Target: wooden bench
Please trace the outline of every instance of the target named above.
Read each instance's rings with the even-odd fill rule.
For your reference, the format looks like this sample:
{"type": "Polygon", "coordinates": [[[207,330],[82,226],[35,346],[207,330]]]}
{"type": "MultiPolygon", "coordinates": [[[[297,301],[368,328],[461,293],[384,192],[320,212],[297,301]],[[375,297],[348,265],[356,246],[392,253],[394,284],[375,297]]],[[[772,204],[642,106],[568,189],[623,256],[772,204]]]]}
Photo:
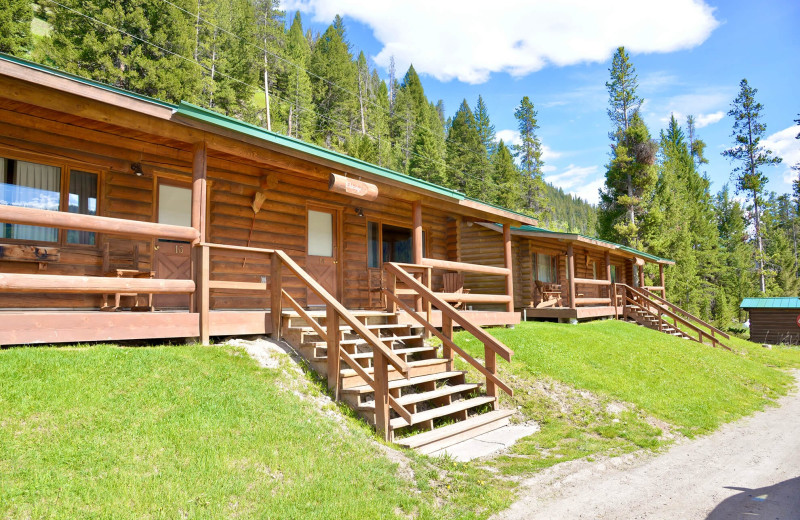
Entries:
{"type": "MultiPolygon", "coordinates": [[[[139,252],[138,245],[134,245],[133,249],[130,256],[132,259],[132,267],[128,268],[116,268],[112,267],[109,243],[106,241],[103,251],[103,263],[102,267],[103,275],[108,277],[129,278],[155,278],[155,272],[151,270],[139,269],[139,252]]],[[[153,294],[147,294],[143,295],[147,298],[147,306],[139,306],[140,293],[114,293],[114,306],[109,306],[108,300],[111,294],[103,294],[103,300],[102,311],[118,311],[121,307],[121,297],[131,297],[134,299],[131,308],[132,311],[153,311],[153,294]]]]}
{"type": "MultiPolygon", "coordinates": [[[[465,277],[463,272],[448,272],[443,274],[443,292],[451,294],[468,294],[470,290],[464,288],[465,277]]],[[[452,302],[452,307],[457,308],[464,304],[462,302],[452,302]]]]}
{"type": "Polygon", "coordinates": [[[534,281],[538,298],[535,298],[535,307],[538,308],[561,306],[562,290],[560,285],[551,283],[547,283],[537,280],[534,281]]]}

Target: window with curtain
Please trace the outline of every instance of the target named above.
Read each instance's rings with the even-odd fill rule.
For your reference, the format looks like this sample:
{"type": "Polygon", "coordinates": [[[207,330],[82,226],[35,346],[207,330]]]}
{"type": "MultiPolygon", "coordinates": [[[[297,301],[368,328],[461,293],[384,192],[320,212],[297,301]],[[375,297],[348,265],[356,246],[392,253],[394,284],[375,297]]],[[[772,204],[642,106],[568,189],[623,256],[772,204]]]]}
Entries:
{"type": "MultiPolygon", "coordinates": [[[[368,268],[379,268],[382,262],[392,262],[409,263],[413,262],[413,242],[412,229],[373,222],[368,222],[367,226],[368,250],[368,268]]],[[[422,246],[424,258],[427,254],[427,240],[426,233],[423,229],[422,246]]]]}
{"type": "MultiPolygon", "coordinates": [[[[0,204],[54,211],[59,211],[61,199],[61,169],[57,167],[44,165],[30,162],[0,158],[0,204]]],[[[2,224],[2,238],[39,241],[44,242],[58,242],[58,229],[34,226],[11,224],[2,224]]]]}
{"type": "Polygon", "coordinates": [[[549,255],[540,253],[536,253],[534,256],[536,267],[535,265],[536,280],[546,283],[557,283],[557,266],[556,257],[549,255]]]}
{"type": "Polygon", "coordinates": [[[617,270],[615,265],[611,265],[610,267],[611,273],[611,282],[613,283],[617,283],[617,270]]]}
{"type": "Polygon", "coordinates": [[[596,280],[597,278],[597,263],[593,261],[592,264],[592,278],[596,280]]]}
{"type": "MultiPolygon", "coordinates": [[[[69,181],[68,208],[68,212],[89,215],[97,215],[97,192],[98,178],[97,174],[75,170],[71,170],[69,181]]],[[[86,231],[67,230],[67,243],[76,244],[95,245],[95,233],[86,231]]]]}
{"type": "Polygon", "coordinates": [[[378,222],[368,222],[367,226],[368,226],[367,232],[368,238],[368,267],[372,268],[376,268],[380,267],[380,259],[379,254],[380,248],[378,222]]]}

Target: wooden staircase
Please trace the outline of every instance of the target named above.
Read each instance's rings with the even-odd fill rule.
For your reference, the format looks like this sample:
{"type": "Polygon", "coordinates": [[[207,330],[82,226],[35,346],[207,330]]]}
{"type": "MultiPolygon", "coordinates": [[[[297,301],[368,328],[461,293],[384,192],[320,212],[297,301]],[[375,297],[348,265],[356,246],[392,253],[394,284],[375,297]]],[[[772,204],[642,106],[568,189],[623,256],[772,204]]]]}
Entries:
{"type": "Polygon", "coordinates": [[[717,347],[721,347],[730,351],[733,349],[723,343],[720,338],[730,339],[729,335],[665,299],[643,288],[636,288],[623,284],[616,284],[613,288],[615,305],[622,308],[621,318],[651,329],[677,337],[717,347]]]}
{"type": "MultiPolygon", "coordinates": [[[[348,311],[408,366],[407,375],[403,374],[390,365],[387,369],[388,390],[394,401],[408,411],[410,416],[405,418],[390,407],[388,440],[424,453],[430,453],[508,424],[514,410],[497,410],[497,397],[484,394],[482,383],[468,382],[464,371],[454,370],[452,358],[441,357],[441,348],[425,341],[423,327],[400,323],[396,312],[348,311]]],[[[374,383],[375,373],[375,358],[372,346],[348,325],[338,325],[338,344],[347,361],[339,365],[337,377],[330,377],[331,362],[328,358],[328,314],[324,311],[306,311],[304,317],[298,311],[283,311],[282,337],[302,355],[316,372],[327,378],[331,387],[336,389],[337,395],[369,423],[377,426],[374,383]],[[348,365],[351,361],[359,366],[354,368],[348,365]],[[372,381],[365,380],[364,374],[370,377],[372,381]]]]}

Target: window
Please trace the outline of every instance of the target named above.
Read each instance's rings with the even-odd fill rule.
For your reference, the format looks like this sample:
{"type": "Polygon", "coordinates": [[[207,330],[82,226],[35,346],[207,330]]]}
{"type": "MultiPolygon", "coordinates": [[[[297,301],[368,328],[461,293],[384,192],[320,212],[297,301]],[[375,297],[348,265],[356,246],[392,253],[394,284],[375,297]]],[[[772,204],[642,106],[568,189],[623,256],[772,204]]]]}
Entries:
{"type": "Polygon", "coordinates": [[[611,265],[610,267],[611,275],[611,282],[613,283],[617,283],[617,270],[615,265],[611,265]]]}
{"type": "MultiPolygon", "coordinates": [[[[97,215],[98,178],[97,174],[75,170],[67,172],[69,180],[65,187],[67,192],[63,193],[62,168],[54,166],[0,157],[0,204],[40,209],[51,211],[66,211],[79,214],[97,215]]],[[[1,224],[0,229],[0,238],[54,243],[59,241],[59,230],[55,228],[12,224],[1,224]]],[[[95,233],[71,230],[66,233],[66,242],[72,244],[95,245],[95,233]]]]}
{"type": "Polygon", "coordinates": [[[597,263],[593,261],[592,264],[592,278],[596,280],[597,278],[597,263]]]}
{"type": "Polygon", "coordinates": [[[557,261],[555,256],[545,254],[537,253],[534,256],[536,280],[546,283],[557,283],[557,261]]]}
{"type": "MultiPolygon", "coordinates": [[[[367,226],[368,244],[368,268],[379,268],[383,262],[413,263],[413,248],[412,229],[374,222],[368,222],[367,226]]],[[[423,229],[423,257],[427,255],[426,238],[426,233],[423,229]]]]}

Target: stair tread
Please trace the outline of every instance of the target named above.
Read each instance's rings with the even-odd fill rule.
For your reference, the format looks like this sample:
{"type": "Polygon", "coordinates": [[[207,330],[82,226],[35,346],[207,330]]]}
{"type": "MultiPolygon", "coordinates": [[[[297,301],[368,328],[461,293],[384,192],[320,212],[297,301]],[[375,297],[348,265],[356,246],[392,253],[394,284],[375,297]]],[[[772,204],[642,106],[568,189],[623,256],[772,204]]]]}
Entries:
{"type": "Polygon", "coordinates": [[[412,421],[410,424],[404,419],[400,417],[395,418],[390,421],[391,427],[395,429],[415,424],[461,411],[496,401],[496,397],[482,396],[458,401],[449,405],[434,408],[411,415],[412,421]]]}
{"type": "MultiPolygon", "coordinates": [[[[378,336],[380,340],[385,341],[403,341],[411,339],[421,339],[423,338],[422,334],[417,334],[415,335],[398,336],[384,337],[378,336]]],[[[364,339],[359,337],[355,339],[345,340],[340,341],[340,345],[353,345],[363,343],[367,343],[364,339]]]]}
{"type": "MultiPolygon", "coordinates": [[[[435,351],[438,347],[428,346],[422,347],[416,347],[410,348],[398,349],[392,350],[396,354],[410,354],[429,351],[435,351]]],[[[375,354],[372,352],[365,352],[361,353],[351,354],[350,356],[355,359],[359,359],[372,358],[375,354]]]]}
{"type": "MultiPolygon", "coordinates": [[[[404,395],[395,399],[399,404],[404,405],[414,404],[437,398],[462,392],[465,392],[479,388],[480,385],[476,383],[467,383],[463,384],[450,386],[450,384],[432,391],[404,395]]],[[[360,405],[360,409],[370,410],[374,410],[374,401],[360,405]]]]}
{"type": "Polygon", "coordinates": [[[478,427],[493,422],[502,420],[514,414],[514,410],[496,410],[471,417],[464,421],[460,421],[456,423],[396,440],[395,443],[411,449],[418,448],[478,427]]]}
{"type": "MultiPolygon", "coordinates": [[[[409,369],[426,366],[441,364],[445,364],[449,361],[444,358],[434,358],[432,359],[428,359],[408,362],[409,369]]],[[[358,373],[353,369],[342,369],[339,374],[343,377],[347,377],[358,376],[358,373]]],[[[364,368],[362,369],[368,374],[372,374],[374,367],[364,368]]],[[[389,372],[396,371],[394,367],[390,365],[388,368],[389,372]]]]}
{"type": "MultiPolygon", "coordinates": [[[[408,386],[412,386],[423,383],[442,380],[464,375],[465,371],[449,371],[412,377],[407,379],[403,378],[389,381],[389,389],[401,388],[408,386]]],[[[340,390],[343,393],[370,393],[374,390],[367,384],[340,390]]]]}
{"type": "MultiPolygon", "coordinates": [[[[405,324],[370,324],[365,327],[370,330],[383,329],[402,328],[406,328],[411,325],[405,324]]],[[[304,332],[316,332],[314,328],[310,326],[290,326],[289,329],[304,332]]],[[[353,329],[348,325],[340,325],[339,330],[342,331],[350,331],[353,329]]],[[[322,326],[322,328],[327,330],[327,326],[322,326]]]]}

